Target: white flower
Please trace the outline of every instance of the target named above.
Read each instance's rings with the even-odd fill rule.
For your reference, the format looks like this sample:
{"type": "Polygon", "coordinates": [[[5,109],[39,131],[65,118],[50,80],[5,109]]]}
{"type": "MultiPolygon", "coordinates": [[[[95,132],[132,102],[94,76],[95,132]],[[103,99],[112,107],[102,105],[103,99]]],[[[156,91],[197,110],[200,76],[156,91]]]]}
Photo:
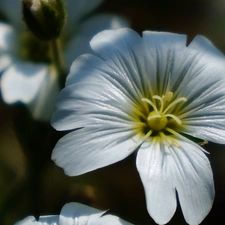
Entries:
{"type": "MultiPolygon", "coordinates": [[[[58,79],[55,70],[51,64],[38,62],[33,59],[32,60],[22,54],[31,46],[24,46],[24,38],[20,38],[24,33],[27,34],[21,21],[22,21],[20,1],[16,0],[2,0],[1,3],[0,9],[12,23],[13,25],[0,22],[0,73],[2,73],[1,82],[1,89],[3,100],[8,104],[12,104],[17,102],[21,102],[27,105],[34,118],[39,120],[48,121],[51,116],[55,106],[56,97],[59,91],[58,79]]],[[[67,0],[66,4],[68,12],[68,22],[65,28],[64,39],[67,43],[63,43],[63,52],[66,62],[65,62],[68,69],[75,58],[79,55],[90,51],[89,42],[93,35],[102,30],[128,26],[128,23],[123,19],[114,15],[99,15],[91,18],[81,23],[79,20],[87,13],[88,13],[99,5],[103,0],[93,0],[90,4],[86,1],[82,0],[67,0]]],[[[33,52],[35,54],[38,49],[37,46],[33,52]]],[[[46,52],[42,54],[46,56],[46,52]]],[[[32,45],[37,45],[38,43],[32,45]]]]}
{"type": "Polygon", "coordinates": [[[55,106],[56,97],[59,91],[59,88],[55,69],[51,66],[45,63],[35,63],[31,61],[21,59],[18,55],[19,48],[18,33],[11,25],[4,23],[0,23],[0,57],[1,61],[0,66],[0,73],[2,73],[1,82],[1,92],[3,100],[8,104],[11,104],[17,102],[21,102],[27,105],[31,112],[34,119],[40,119],[38,120],[48,121],[52,114],[54,110],[55,106]]]}
{"type": "Polygon", "coordinates": [[[186,35],[145,31],[142,38],[135,32],[127,28],[101,32],[94,37],[90,43],[95,55],[86,54],[78,58],[73,64],[64,89],[60,94],[57,105],[57,109],[52,118],[52,125],[58,130],[74,130],[59,140],[53,151],[52,158],[60,167],[64,168],[67,175],[76,176],[108,165],[122,160],[137,150],[136,164],[145,190],[148,211],[157,224],[165,224],[171,219],[177,207],[176,194],[177,193],[186,222],[193,225],[199,224],[210,211],[214,197],[214,187],[211,167],[202,147],[189,139],[196,139],[199,143],[205,140],[225,144],[225,58],[205,37],[197,36],[187,48],[186,35]]]}
{"type": "Polygon", "coordinates": [[[15,225],[32,225],[30,224],[37,225],[131,225],[131,224],[119,218],[119,217],[107,214],[105,215],[106,211],[101,211],[97,209],[78,203],[69,203],[64,205],[59,216],[41,216],[38,221],[32,216],[29,216],[22,220],[16,223],[15,225]]]}

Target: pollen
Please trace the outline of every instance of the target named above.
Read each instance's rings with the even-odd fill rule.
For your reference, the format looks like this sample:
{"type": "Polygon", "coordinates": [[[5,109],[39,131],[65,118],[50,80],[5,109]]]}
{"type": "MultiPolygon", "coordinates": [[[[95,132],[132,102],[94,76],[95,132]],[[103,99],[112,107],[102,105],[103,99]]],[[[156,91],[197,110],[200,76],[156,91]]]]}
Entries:
{"type": "Polygon", "coordinates": [[[165,128],[167,124],[168,120],[166,117],[162,117],[161,115],[154,111],[152,111],[149,115],[147,119],[147,123],[149,127],[153,130],[155,130],[159,131],[165,128]]]}
{"type": "Polygon", "coordinates": [[[186,97],[174,98],[173,92],[167,92],[166,94],[161,96],[157,95],[153,95],[151,99],[147,98],[142,98],[141,100],[143,103],[142,107],[140,107],[141,110],[136,109],[135,112],[137,116],[136,118],[140,118],[138,123],[141,124],[141,128],[138,130],[145,134],[145,138],[147,138],[151,135],[157,135],[162,138],[163,137],[164,141],[169,138],[168,134],[173,135],[177,133],[174,129],[177,127],[182,125],[182,122],[177,113],[175,115],[177,105],[187,101],[186,97]]]}

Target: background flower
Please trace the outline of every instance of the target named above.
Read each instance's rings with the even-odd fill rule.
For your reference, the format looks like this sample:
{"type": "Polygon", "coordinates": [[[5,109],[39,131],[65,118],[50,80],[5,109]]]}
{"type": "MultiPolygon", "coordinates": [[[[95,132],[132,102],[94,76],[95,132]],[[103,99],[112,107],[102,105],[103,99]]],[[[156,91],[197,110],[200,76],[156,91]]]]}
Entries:
{"type": "MultiPolygon", "coordinates": [[[[136,154],[131,155],[122,161],[95,171],[74,177],[69,177],[64,174],[62,169],[54,165],[49,156],[58,138],[66,132],[56,132],[47,124],[32,120],[22,104],[7,105],[1,101],[0,106],[1,121],[0,138],[0,225],[11,225],[28,215],[34,215],[36,219],[38,215],[58,215],[61,208],[66,202],[76,201],[102,209],[112,209],[115,213],[135,224],[155,224],[146,209],[143,187],[135,163],[136,154]]],[[[224,33],[224,10],[222,1],[209,1],[189,0],[179,1],[173,0],[169,1],[139,0],[106,0],[99,7],[95,8],[95,12],[116,14],[129,19],[132,28],[140,34],[145,30],[167,31],[186,34],[188,38],[188,43],[198,34],[202,34],[207,37],[223,52],[225,51],[224,33]]],[[[200,225],[225,224],[224,206],[225,200],[225,184],[224,161],[225,155],[224,146],[210,142],[203,147],[210,152],[210,162],[212,166],[216,191],[213,207],[209,214],[200,225]]],[[[185,222],[178,204],[178,209],[168,225],[184,224],[185,222]]],[[[14,17],[19,8],[15,5],[21,2],[13,0],[11,11],[15,10],[14,17]]],[[[6,22],[9,18],[4,16],[7,9],[3,8],[4,14],[0,11],[0,17],[6,22]]],[[[2,6],[10,1],[0,0],[2,6]]],[[[84,21],[92,16],[91,14],[81,19],[84,21]]],[[[15,19],[14,25],[18,22],[23,24],[23,21],[15,19]]]]}
{"type": "Polygon", "coordinates": [[[28,225],[32,224],[41,225],[82,225],[86,224],[95,225],[127,225],[131,225],[131,224],[119,218],[119,217],[108,214],[105,214],[108,212],[101,211],[91,207],[89,207],[79,203],[66,203],[68,204],[64,205],[59,216],[42,216],[36,221],[34,217],[30,216],[21,221],[16,223],[15,225],[28,225]]]}
{"type": "Polygon", "coordinates": [[[95,55],[84,55],[78,58],[73,64],[64,89],[61,93],[58,100],[57,109],[52,118],[52,124],[58,130],[75,130],[62,138],[55,147],[52,157],[56,164],[64,168],[67,175],[73,176],[82,174],[120,161],[138,149],[136,164],[145,190],[148,211],[157,224],[165,224],[170,220],[176,209],[176,191],[177,193],[186,222],[190,224],[199,224],[205,217],[211,208],[214,197],[214,190],[212,172],[208,160],[200,146],[187,138],[190,134],[194,138],[213,141],[224,145],[225,131],[223,125],[225,118],[224,57],[205,37],[197,36],[186,48],[186,36],[167,33],[161,33],[145,31],[142,38],[136,33],[129,29],[119,29],[110,31],[103,31],[96,35],[90,43],[95,55]]]}
{"type": "MultiPolygon", "coordinates": [[[[59,91],[59,79],[57,76],[57,72],[53,66],[48,63],[52,60],[49,57],[49,48],[46,42],[36,40],[30,33],[26,31],[25,25],[21,23],[22,19],[20,1],[16,0],[11,0],[7,1],[3,0],[0,9],[12,24],[0,23],[0,41],[1,46],[0,53],[1,60],[0,72],[2,72],[1,87],[3,100],[8,104],[19,102],[26,104],[30,110],[34,118],[39,120],[48,121],[54,109],[57,94],[59,91]]],[[[68,13],[67,22],[62,39],[63,41],[66,68],[68,71],[72,61],[80,54],[89,51],[89,39],[100,30],[128,26],[127,21],[118,16],[106,14],[91,18],[83,23],[81,19],[85,15],[96,8],[102,1],[99,0],[93,1],[88,6],[86,1],[72,0],[68,0],[65,2],[68,13]]]]}

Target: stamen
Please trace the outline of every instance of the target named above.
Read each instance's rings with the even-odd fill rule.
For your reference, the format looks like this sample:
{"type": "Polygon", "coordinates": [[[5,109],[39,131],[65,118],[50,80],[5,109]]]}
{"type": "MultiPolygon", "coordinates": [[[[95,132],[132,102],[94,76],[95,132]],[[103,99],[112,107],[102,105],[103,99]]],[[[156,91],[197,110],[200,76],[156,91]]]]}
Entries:
{"type": "Polygon", "coordinates": [[[168,144],[169,146],[172,145],[176,146],[178,149],[180,147],[179,143],[171,137],[167,136],[162,132],[159,133],[165,144],[168,144]]]}
{"type": "Polygon", "coordinates": [[[206,140],[202,141],[204,142],[200,142],[201,147],[202,146],[208,144],[208,141],[206,140]]]}
{"type": "Polygon", "coordinates": [[[156,112],[159,113],[158,110],[155,105],[152,101],[146,98],[144,98],[140,99],[144,102],[146,102],[151,105],[156,112]]]}
{"type": "Polygon", "coordinates": [[[136,145],[127,151],[133,151],[140,147],[150,136],[153,132],[153,130],[149,130],[149,131],[136,145]]]}
{"type": "Polygon", "coordinates": [[[139,145],[154,132],[157,135],[169,145],[173,144],[174,146],[179,147],[179,143],[170,135],[165,135],[164,131],[166,131],[176,136],[180,137],[180,134],[178,133],[174,130],[170,128],[171,123],[171,120],[173,120],[179,125],[183,124],[182,123],[181,118],[177,116],[172,113],[173,107],[177,104],[181,102],[186,102],[188,98],[182,97],[181,97],[173,101],[173,92],[168,91],[170,92],[166,92],[166,94],[161,96],[155,95],[152,96],[151,100],[147,98],[141,98],[141,101],[144,102],[148,103],[151,107],[149,107],[146,103],[142,105],[146,108],[142,108],[142,112],[137,110],[136,114],[138,119],[140,123],[133,124],[136,130],[139,127],[141,131],[145,134],[144,138],[138,143],[139,145]],[[146,135],[146,129],[149,129],[149,131],[146,135]],[[156,101],[158,100],[159,102],[156,101]]]}
{"type": "Polygon", "coordinates": [[[193,109],[191,109],[187,112],[180,114],[179,116],[181,119],[186,117],[188,115],[192,114],[200,109],[204,107],[205,103],[203,103],[203,104],[193,109]]]}
{"type": "Polygon", "coordinates": [[[160,108],[159,113],[163,113],[162,112],[164,105],[163,99],[159,96],[157,95],[155,95],[151,98],[159,100],[161,104],[160,108]]]}
{"type": "Polygon", "coordinates": [[[180,137],[180,134],[173,130],[173,129],[166,127],[165,130],[174,135],[180,137]]]}
{"type": "Polygon", "coordinates": [[[161,117],[170,117],[174,119],[177,124],[181,125],[182,123],[180,119],[176,116],[172,114],[166,114],[161,117]]]}
{"type": "Polygon", "coordinates": [[[136,111],[135,113],[139,115],[142,119],[146,120],[147,118],[143,113],[137,110],[136,111]]]}
{"type": "Polygon", "coordinates": [[[173,144],[173,143],[170,138],[167,137],[163,132],[159,132],[159,134],[165,143],[166,145],[167,143],[165,142],[169,142],[169,145],[173,144]]]}
{"type": "Polygon", "coordinates": [[[182,98],[179,98],[172,102],[163,112],[163,114],[164,114],[175,105],[180,102],[182,101],[186,102],[187,100],[188,99],[184,97],[180,97],[182,98]]]}
{"type": "Polygon", "coordinates": [[[161,118],[161,115],[159,114],[156,114],[148,116],[147,120],[149,121],[150,120],[156,118],[161,118]]]}
{"type": "Polygon", "coordinates": [[[170,91],[165,94],[167,95],[165,95],[163,100],[170,102],[173,96],[173,92],[170,92],[170,91]]]}
{"type": "Polygon", "coordinates": [[[133,125],[133,129],[134,129],[147,126],[147,124],[143,122],[135,122],[131,123],[133,125]]]}

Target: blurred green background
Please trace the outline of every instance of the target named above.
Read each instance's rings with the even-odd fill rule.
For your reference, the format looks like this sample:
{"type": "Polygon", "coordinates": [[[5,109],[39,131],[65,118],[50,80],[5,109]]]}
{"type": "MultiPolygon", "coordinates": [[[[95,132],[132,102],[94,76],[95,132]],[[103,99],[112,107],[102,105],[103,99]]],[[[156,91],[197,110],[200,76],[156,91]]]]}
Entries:
{"type": "MultiPolygon", "coordinates": [[[[7,106],[1,100],[0,105],[0,225],[11,225],[28,215],[38,216],[42,215],[59,214],[61,208],[66,202],[77,201],[103,210],[110,209],[110,212],[136,224],[145,225],[155,224],[146,211],[143,188],[135,166],[135,154],[121,162],[78,177],[68,177],[64,175],[63,170],[55,166],[50,158],[52,149],[57,141],[64,133],[55,131],[49,124],[33,121],[25,107],[20,105],[7,106]]],[[[106,0],[94,13],[104,12],[113,13],[125,17],[130,21],[131,27],[139,33],[146,30],[166,31],[187,34],[189,42],[197,34],[205,35],[223,52],[225,52],[225,0],[106,0]]],[[[210,143],[204,147],[210,152],[209,157],[214,174],[216,195],[212,210],[202,223],[202,225],[225,224],[225,147],[210,143]]],[[[175,215],[168,224],[179,225],[185,224],[179,205],[175,215]]]]}

